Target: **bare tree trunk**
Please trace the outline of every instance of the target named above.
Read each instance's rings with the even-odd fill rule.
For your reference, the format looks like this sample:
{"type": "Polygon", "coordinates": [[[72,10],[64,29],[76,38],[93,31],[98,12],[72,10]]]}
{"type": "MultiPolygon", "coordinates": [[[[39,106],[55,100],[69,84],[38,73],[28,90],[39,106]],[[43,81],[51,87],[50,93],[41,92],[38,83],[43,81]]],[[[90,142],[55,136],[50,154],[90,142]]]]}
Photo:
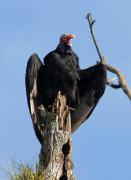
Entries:
{"type": "Polygon", "coordinates": [[[54,104],[52,108],[52,113],[46,112],[46,120],[44,125],[43,136],[43,141],[39,159],[39,168],[40,172],[43,172],[44,176],[44,180],[73,180],[75,179],[72,173],[73,165],[71,158],[72,145],[71,138],[71,121],[70,112],[67,105],[66,104],[66,98],[59,93],[54,104]]]}

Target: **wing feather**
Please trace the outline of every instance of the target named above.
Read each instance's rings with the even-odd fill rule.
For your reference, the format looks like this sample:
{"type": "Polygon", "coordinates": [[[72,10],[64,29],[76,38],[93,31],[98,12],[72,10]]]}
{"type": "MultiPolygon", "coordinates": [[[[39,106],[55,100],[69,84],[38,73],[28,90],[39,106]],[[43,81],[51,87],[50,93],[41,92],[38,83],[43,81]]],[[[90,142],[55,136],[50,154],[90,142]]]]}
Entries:
{"type": "Polygon", "coordinates": [[[28,105],[32,120],[32,121],[36,135],[41,144],[42,142],[42,129],[43,131],[42,125],[43,117],[40,115],[44,113],[44,109],[42,101],[42,95],[38,85],[42,83],[42,75],[44,67],[42,63],[37,54],[32,54],[29,59],[27,64],[26,71],[25,82],[26,86],[26,90],[28,105]]]}
{"type": "Polygon", "coordinates": [[[73,132],[89,117],[95,108],[97,104],[102,96],[105,90],[107,77],[106,69],[104,65],[102,64],[98,64],[96,65],[83,70],[80,70],[80,79],[78,87],[79,89],[79,94],[80,104],[76,106],[76,110],[71,112],[72,126],[72,132],[73,132]]]}

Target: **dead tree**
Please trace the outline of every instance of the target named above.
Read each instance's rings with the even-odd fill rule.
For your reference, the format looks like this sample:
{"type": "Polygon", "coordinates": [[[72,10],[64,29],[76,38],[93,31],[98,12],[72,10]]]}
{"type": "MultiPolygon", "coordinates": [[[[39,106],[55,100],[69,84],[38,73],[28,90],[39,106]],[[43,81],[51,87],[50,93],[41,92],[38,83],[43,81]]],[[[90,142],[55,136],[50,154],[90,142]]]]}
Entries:
{"type": "MultiPolygon", "coordinates": [[[[73,180],[75,179],[72,172],[73,166],[71,154],[72,150],[71,133],[71,121],[70,110],[66,103],[66,97],[61,95],[60,92],[59,92],[57,97],[52,107],[52,111],[49,112],[45,110],[46,109],[42,106],[37,107],[35,104],[37,102],[35,98],[36,98],[34,92],[32,91],[30,95],[32,98],[31,105],[32,103],[31,109],[32,107],[34,112],[35,113],[31,114],[32,118],[32,120],[35,132],[41,144],[41,151],[39,157],[39,174],[43,173],[44,175],[44,180],[73,180]]],[[[104,63],[107,69],[107,71],[109,71],[117,75],[118,79],[118,84],[114,84],[112,79],[107,80],[107,85],[115,89],[122,88],[126,94],[131,100],[131,90],[127,85],[124,77],[120,71],[118,69],[106,64],[105,59],[101,54],[93,32],[93,26],[95,22],[92,18],[91,14],[89,13],[86,17],[89,23],[90,30],[93,40],[94,43],[99,56],[101,63],[104,63]]]]}
{"type": "Polygon", "coordinates": [[[75,179],[72,172],[73,166],[71,154],[72,152],[71,129],[71,120],[69,107],[66,104],[66,97],[61,95],[60,92],[59,92],[55,101],[52,107],[52,112],[43,111],[44,113],[43,119],[44,123],[44,127],[40,130],[38,126],[37,129],[39,129],[39,137],[40,135],[42,140],[41,145],[41,151],[39,157],[39,173],[44,175],[44,180],[73,180],[75,179]]]}

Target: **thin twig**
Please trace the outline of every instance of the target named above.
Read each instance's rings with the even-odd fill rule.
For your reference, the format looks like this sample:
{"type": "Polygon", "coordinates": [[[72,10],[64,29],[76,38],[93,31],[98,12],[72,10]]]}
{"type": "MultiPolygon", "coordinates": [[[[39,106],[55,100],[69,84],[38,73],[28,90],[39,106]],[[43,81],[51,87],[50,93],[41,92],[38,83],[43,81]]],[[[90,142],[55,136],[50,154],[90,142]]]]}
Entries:
{"type": "Polygon", "coordinates": [[[119,84],[112,83],[118,78],[115,77],[111,79],[107,79],[107,85],[115,89],[117,89],[121,88],[121,85],[119,84]]]}
{"type": "Polygon", "coordinates": [[[101,62],[102,64],[103,62],[103,57],[97,44],[95,36],[93,30],[93,26],[95,22],[96,21],[92,19],[92,17],[91,13],[88,13],[86,17],[86,18],[88,21],[90,30],[93,40],[94,43],[99,57],[101,62]]]}
{"type": "Polygon", "coordinates": [[[117,89],[121,88],[121,85],[119,84],[115,84],[111,82],[110,83],[107,79],[107,85],[115,89],[117,89]]]}

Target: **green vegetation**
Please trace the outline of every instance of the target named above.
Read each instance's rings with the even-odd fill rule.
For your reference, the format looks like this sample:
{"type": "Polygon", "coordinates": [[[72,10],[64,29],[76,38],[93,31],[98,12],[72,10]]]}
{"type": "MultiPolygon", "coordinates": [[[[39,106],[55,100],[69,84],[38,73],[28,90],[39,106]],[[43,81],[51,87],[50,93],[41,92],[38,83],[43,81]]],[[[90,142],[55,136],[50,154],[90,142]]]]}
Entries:
{"type": "Polygon", "coordinates": [[[7,174],[9,180],[43,180],[43,175],[39,173],[38,166],[37,162],[35,166],[33,165],[26,165],[22,163],[18,163],[14,162],[12,164],[11,170],[12,168],[11,172],[8,170],[6,170],[7,174]]]}

